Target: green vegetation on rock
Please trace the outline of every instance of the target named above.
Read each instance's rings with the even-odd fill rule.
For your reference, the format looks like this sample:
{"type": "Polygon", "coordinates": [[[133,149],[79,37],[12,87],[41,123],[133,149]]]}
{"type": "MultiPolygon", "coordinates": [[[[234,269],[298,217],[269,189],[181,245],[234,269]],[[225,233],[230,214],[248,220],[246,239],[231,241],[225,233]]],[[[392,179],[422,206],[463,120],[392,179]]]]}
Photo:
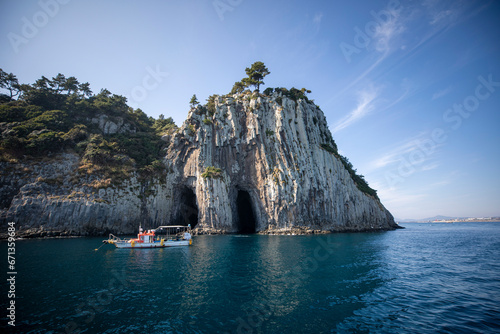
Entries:
{"type": "MultiPolygon", "coordinates": [[[[306,88],[298,89],[294,87],[293,87],[289,90],[285,88],[281,88],[280,87],[276,88],[267,88],[264,92],[264,94],[269,96],[273,94],[273,92],[279,93],[282,96],[288,97],[296,102],[300,99],[303,99],[309,102],[309,100],[306,94],[311,93],[311,90],[307,90],[306,88]]],[[[282,99],[280,96],[278,101],[278,98],[277,100],[278,104],[282,105],[282,99]]]]}
{"type": "Polygon", "coordinates": [[[199,102],[197,99],[196,94],[194,94],[191,99],[190,102],[191,107],[193,108],[200,103],[199,102]]]}
{"type": "Polygon", "coordinates": [[[263,62],[259,61],[253,63],[250,68],[246,68],[245,70],[248,77],[241,80],[247,86],[255,86],[257,92],[259,92],[261,84],[264,84],[263,80],[265,76],[269,75],[271,73],[264,64],[263,62]]]}
{"type": "Polygon", "coordinates": [[[221,178],[222,176],[222,170],[219,168],[214,167],[212,166],[208,166],[207,168],[206,166],[204,173],[201,174],[202,177],[206,179],[207,178],[221,178]]]}
{"type": "Polygon", "coordinates": [[[358,175],[356,169],[354,169],[352,164],[347,157],[343,156],[338,153],[337,144],[332,140],[330,144],[325,143],[320,145],[324,150],[332,154],[339,159],[348,172],[355,183],[358,189],[365,193],[378,199],[377,191],[371,188],[368,184],[363,175],[358,175]]]}
{"type": "MultiPolygon", "coordinates": [[[[81,83],[74,77],[66,77],[62,73],[50,79],[43,76],[32,84],[20,84],[14,74],[5,72],[0,68],[0,88],[6,93],[0,93],[0,161],[16,162],[22,160],[26,160],[50,157],[65,151],[72,151],[80,155],[80,172],[90,174],[100,174],[112,180],[121,180],[136,172],[143,176],[163,175],[166,171],[165,166],[161,161],[166,143],[177,128],[172,118],[165,118],[162,114],[156,120],[146,115],[142,110],[129,107],[126,98],[103,89],[97,94],[93,94],[88,83],[81,83]]],[[[307,96],[312,91],[305,89],[268,88],[260,95],[259,90],[264,78],[270,73],[262,62],[256,62],[246,69],[248,77],[236,82],[230,94],[247,94],[246,98],[249,102],[254,98],[275,95],[275,102],[282,106],[284,97],[295,101],[303,100],[310,102],[307,96]],[[252,94],[245,89],[253,85],[257,90],[252,94]]],[[[338,153],[337,145],[329,132],[322,132],[321,136],[324,143],[320,145],[322,149],[332,154],[340,160],[359,189],[368,195],[378,198],[377,192],[370,187],[362,175],[358,175],[349,160],[338,153]]],[[[197,114],[204,115],[203,123],[207,125],[216,124],[216,105],[221,97],[212,94],[205,105],[200,105],[195,94],[189,103],[197,114]]],[[[211,166],[202,173],[202,178],[222,178],[222,169],[211,166]]],[[[195,125],[189,123],[188,130],[191,135],[197,134],[195,125]]],[[[265,133],[269,137],[275,134],[272,130],[266,129],[265,133]]],[[[318,126],[318,119],[313,117],[314,124],[318,126]]],[[[256,103],[255,110],[260,109],[261,105],[256,103]]],[[[224,113],[224,119],[229,114],[224,113]]],[[[288,119],[290,125],[293,119],[288,119]]]]}
{"type": "Polygon", "coordinates": [[[246,88],[250,86],[254,86],[256,91],[259,92],[260,90],[260,85],[264,84],[263,79],[271,73],[267,68],[263,62],[257,61],[251,65],[251,67],[244,69],[248,77],[244,78],[240,81],[235,83],[230,93],[231,94],[239,94],[243,92],[246,88]]]}
{"type": "Polygon", "coordinates": [[[120,178],[135,172],[142,174],[164,172],[160,160],[166,143],[161,140],[161,136],[173,133],[177,128],[172,118],[166,118],[162,115],[156,120],[146,115],[142,110],[129,107],[126,102],[126,98],[103,89],[96,95],[92,94],[88,83],[81,83],[74,77],[66,77],[60,74],[50,79],[43,76],[33,84],[18,84],[15,76],[0,69],[1,79],[1,87],[10,94],[2,94],[0,101],[0,161],[8,161],[12,162],[49,157],[65,151],[73,151],[81,156],[80,170],[89,173],[98,173],[120,178]]]}

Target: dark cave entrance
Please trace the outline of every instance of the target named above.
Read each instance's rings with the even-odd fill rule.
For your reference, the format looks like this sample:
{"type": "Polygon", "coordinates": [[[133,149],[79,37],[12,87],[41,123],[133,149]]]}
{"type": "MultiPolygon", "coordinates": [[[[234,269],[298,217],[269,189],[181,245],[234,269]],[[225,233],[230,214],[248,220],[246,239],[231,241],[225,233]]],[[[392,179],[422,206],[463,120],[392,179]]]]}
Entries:
{"type": "Polygon", "coordinates": [[[238,190],[237,200],[236,201],[238,216],[238,222],[237,229],[238,233],[243,234],[252,234],[256,232],[256,224],[252,202],[250,195],[247,191],[242,190],[238,190]]]}
{"type": "Polygon", "coordinates": [[[193,229],[198,223],[198,209],[197,205],[196,196],[192,189],[185,187],[180,190],[178,194],[179,198],[179,208],[178,215],[175,222],[176,225],[182,225],[187,226],[189,223],[193,229]]]}

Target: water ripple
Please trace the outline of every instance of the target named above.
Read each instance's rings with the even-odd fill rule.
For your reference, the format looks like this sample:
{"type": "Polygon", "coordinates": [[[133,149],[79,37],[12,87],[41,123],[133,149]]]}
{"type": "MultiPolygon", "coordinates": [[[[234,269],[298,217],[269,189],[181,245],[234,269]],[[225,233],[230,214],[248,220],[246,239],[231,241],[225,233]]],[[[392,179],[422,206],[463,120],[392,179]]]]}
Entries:
{"type": "Polygon", "coordinates": [[[98,253],[92,251],[101,240],[92,238],[18,241],[19,263],[16,297],[19,319],[17,330],[24,333],[62,332],[73,322],[82,333],[242,333],[328,333],[487,333],[500,332],[500,224],[463,224],[423,225],[415,224],[404,230],[382,233],[339,234],[327,236],[197,236],[192,247],[156,250],[124,250],[108,249],[98,253]]]}

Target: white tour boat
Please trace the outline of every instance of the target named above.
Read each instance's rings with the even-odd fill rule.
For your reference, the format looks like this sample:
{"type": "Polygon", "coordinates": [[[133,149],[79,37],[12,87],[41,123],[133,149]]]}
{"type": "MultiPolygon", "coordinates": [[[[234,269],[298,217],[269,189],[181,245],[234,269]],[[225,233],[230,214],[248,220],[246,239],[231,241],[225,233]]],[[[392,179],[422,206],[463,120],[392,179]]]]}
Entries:
{"type": "Polygon", "coordinates": [[[122,239],[110,234],[108,240],[103,240],[103,243],[112,244],[119,248],[159,248],[175,246],[188,246],[192,244],[191,228],[190,225],[186,226],[176,225],[171,225],[167,226],[159,226],[158,228],[145,231],[139,226],[139,232],[136,239],[122,239]],[[165,235],[157,233],[160,231],[165,231],[165,235]]]}

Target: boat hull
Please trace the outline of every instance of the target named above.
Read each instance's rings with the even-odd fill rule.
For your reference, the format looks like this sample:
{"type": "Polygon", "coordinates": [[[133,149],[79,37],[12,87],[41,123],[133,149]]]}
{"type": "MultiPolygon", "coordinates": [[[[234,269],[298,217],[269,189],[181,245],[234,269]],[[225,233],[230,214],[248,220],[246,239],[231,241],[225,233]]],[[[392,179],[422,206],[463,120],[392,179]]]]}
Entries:
{"type": "Polygon", "coordinates": [[[180,240],[178,241],[164,241],[163,243],[159,241],[158,242],[150,243],[141,243],[137,242],[133,243],[129,242],[114,242],[113,244],[118,248],[162,248],[169,247],[184,246],[188,246],[191,244],[191,240],[180,240]]]}
{"type": "Polygon", "coordinates": [[[169,225],[165,226],[160,226],[155,229],[152,229],[145,231],[139,225],[139,232],[136,239],[122,239],[110,233],[108,240],[103,240],[104,243],[115,245],[116,248],[126,248],[130,249],[135,248],[159,248],[183,246],[188,246],[192,244],[192,237],[190,233],[190,225],[185,226],[179,225],[169,225]],[[164,231],[165,235],[156,235],[158,229],[164,231]]]}

